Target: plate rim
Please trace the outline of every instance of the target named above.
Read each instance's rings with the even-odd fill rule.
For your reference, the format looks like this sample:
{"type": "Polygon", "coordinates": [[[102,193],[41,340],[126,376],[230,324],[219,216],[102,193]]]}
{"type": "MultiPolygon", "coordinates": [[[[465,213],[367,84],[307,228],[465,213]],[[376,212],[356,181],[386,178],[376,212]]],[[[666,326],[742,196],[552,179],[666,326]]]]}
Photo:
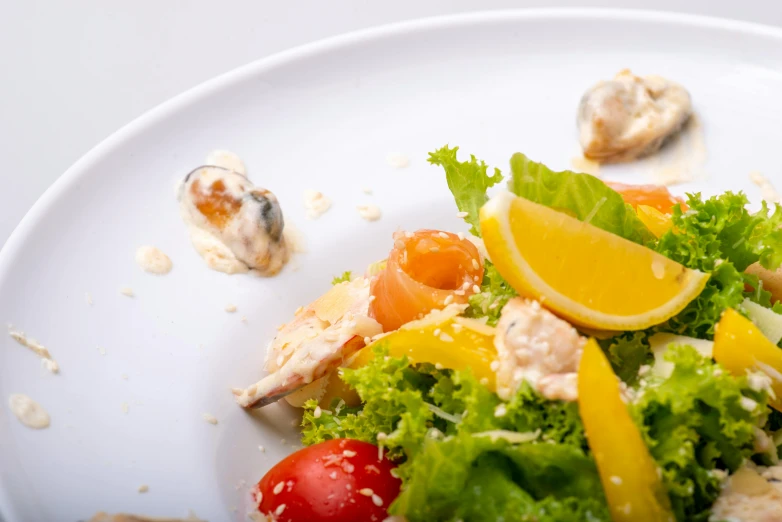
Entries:
{"type": "MultiPolygon", "coordinates": [[[[46,216],[47,208],[106,156],[111,154],[125,142],[186,107],[203,99],[222,89],[268,71],[297,61],[340,50],[364,42],[412,33],[470,25],[501,22],[521,22],[533,20],[560,20],[567,19],[663,23],[691,27],[723,30],[776,39],[782,43],[782,28],[759,23],[698,14],[653,10],[618,8],[567,8],[500,9],[425,17],[369,27],[316,40],[257,59],[197,84],[145,111],[107,136],[89,150],[68,168],[40,195],[15,227],[0,250],[0,286],[10,276],[27,238],[46,216]]],[[[17,513],[0,476],[0,518],[17,513]]]]}
{"type": "Polygon", "coordinates": [[[657,22],[741,32],[782,40],[782,28],[759,23],[706,15],[657,10],[618,8],[565,8],[522,8],[481,11],[426,17],[380,25],[339,34],[310,42],[260,58],[215,76],[183,91],[149,109],[114,131],[89,150],[64,171],[37,199],[14,228],[0,251],[0,283],[7,277],[7,272],[27,233],[42,217],[47,206],[103,156],[107,155],[128,139],[182,108],[234,83],[294,61],[343,48],[365,41],[419,31],[498,21],[544,19],[565,19],[569,18],[657,22]]]}

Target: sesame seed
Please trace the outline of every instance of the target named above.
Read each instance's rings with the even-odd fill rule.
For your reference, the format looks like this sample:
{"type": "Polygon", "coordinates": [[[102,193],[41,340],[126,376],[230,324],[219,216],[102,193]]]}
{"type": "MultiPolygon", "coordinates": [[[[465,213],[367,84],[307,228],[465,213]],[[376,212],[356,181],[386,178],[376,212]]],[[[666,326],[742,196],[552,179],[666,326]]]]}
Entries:
{"type": "Polygon", "coordinates": [[[273,489],[273,492],[275,495],[281,493],[285,485],[286,484],[282,481],[278,482],[273,489]]]}
{"type": "Polygon", "coordinates": [[[208,413],[204,413],[202,416],[203,420],[213,425],[217,425],[219,423],[218,422],[217,418],[212,415],[208,413]]]}
{"type": "Polygon", "coordinates": [[[321,417],[322,411],[320,407],[318,406],[317,405],[313,412],[313,417],[316,418],[316,419],[321,417]]]}
{"type": "MultiPolygon", "coordinates": [[[[369,302],[373,302],[376,298],[376,296],[374,295],[370,295],[368,299],[369,302]]],[[[406,255],[406,250],[405,253],[406,255]]]]}
{"type": "Polygon", "coordinates": [[[468,212],[460,211],[462,212],[457,212],[456,216],[459,218],[463,218],[468,216],[468,212]]]}
{"type": "Polygon", "coordinates": [[[381,497],[374,493],[371,497],[372,501],[377,507],[381,507],[383,505],[383,501],[381,497]]]}
{"type": "Polygon", "coordinates": [[[336,480],[337,478],[337,473],[338,472],[334,471],[328,476],[332,479],[336,480]]]}
{"type": "Polygon", "coordinates": [[[371,497],[374,493],[372,489],[370,488],[363,488],[357,491],[362,495],[369,497],[371,497]]]}
{"type": "Polygon", "coordinates": [[[476,270],[480,269],[480,265],[477,260],[473,258],[472,261],[472,265],[475,270],[476,270]]]}
{"type": "Polygon", "coordinates": [[[611,476],[610,479],[611,482],[616,485],[621,485],[623,481],[622,481],[621,477],[617,476],[611,476]]]}
{"type": "Polygon", "coordinates": [[[414,237],[414,234],[411,232],[407,231],[404,233],[405,237],[409,239],[414,237]]]}
{"type": "Polygon", "coordinates": [[[460,240],[464,240],[465,238],[464,234],[461,232],[460,231],[457,235],[460,240]]]}
{"type": "Polygon", "coordinates": [[[264,446],[260,445],[259,444],[258,448],[260,452],[265,453],[265,449],[264,446]]]}
{"type": "Polygon", "coordinates": [[[440,250],[440,248],[438,247],[430,247],[429,250],[430,252],[435,253],[439,252],[440,250]]]}
{"type": "Polygon", "coordinates": [[[365,345],[367,345],[371,344],[372,341],[370,337],[364,337],[363,342],[364,340],[365,345]]]}
{"type": "Polygon", "coordinates": [[[453,295],[450,295],[450,294],[445,298],[444,303],[446,305],[448,305],[452,303],[453,301],[453,295]]]}
{"type": "Polygon", "coordinates": [[[275,512],[275,515],[278,516],[282,515],[282,514],[286,507],[286,504],[281,504],[276,508],[275,512]]]}
{"type": "Polygon", "coordinates": [[[357,452],[350,450],[343,450],[343,455],[350,458],[351,457],[353,457],[357,455],[357,452]]]}
{"type": "Polygon", "coordinates": [[[452,342],[454,341],[453,337],[452,337],[446,333],[442,333],[439,337],[441,341],[446,342],[452,342]]]}
{"type": "Polygon", "coordinates": [[[436,328],[433,333],[434,336],[439,336],[441,332],[441,330],[440,328],[436,328]]]}
{"type": "Polygon", "coordinates": [[[441,232],[438,233],[439,237],[444,238],[442,239],[447,239],[450,237],[446,233],[441,231],[441,232]]]}
{"type": "Polygon", "coordinates": [[[373,192],[371,188],[366,187],[361,190],[366,194],[371,195],[373,192]]]}
{"type": "Polygon", "coordinates": [[[440,370],[441,370],[445,367],[440,363],[435,363],[435,369],[440,370]]]}
{"type": "Polygon", "coordinates": [[[465,295],[465,291],[460,289],[461,290],[455,290],[453,293],[456,295],[463,296],[465,295]]]}
{"type": "Polygon", "coordinates": [[[233,313],[237,311],[237,309],[236,305],[230,304],[225,307],[225,311],[228,313],[233,313]]]}
{"type": "Polygon", "coordinates": [[[480,287],[477,285],[473,285],[472,287],[472,291],[475,293],[480,293],[480,287]]]}
{"type": "Polygon", "coordinates": [[[128,297],[134,297],[134,293],[132,289],[128,287],[124,287],[120,289],[120,294],[121,294],[128,297]]]}

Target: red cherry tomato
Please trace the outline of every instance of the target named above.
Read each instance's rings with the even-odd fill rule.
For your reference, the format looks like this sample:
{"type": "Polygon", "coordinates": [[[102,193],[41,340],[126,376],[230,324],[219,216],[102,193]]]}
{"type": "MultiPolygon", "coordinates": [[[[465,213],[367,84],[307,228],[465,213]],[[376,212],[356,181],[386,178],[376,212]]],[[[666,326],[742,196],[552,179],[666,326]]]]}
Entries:
{"type": "Polygon", "coordinates": [[[368,443],[350,439],[335,439],[311,446],[295,452],[277,464],[259,481],[255,491],[259,511],[277,522],[352,522],[383,521],[387,516],[387,508],[399,493],[401,481],[390,474],[395,465],[384,458],[380,458],[378,447],[368,443]]]}

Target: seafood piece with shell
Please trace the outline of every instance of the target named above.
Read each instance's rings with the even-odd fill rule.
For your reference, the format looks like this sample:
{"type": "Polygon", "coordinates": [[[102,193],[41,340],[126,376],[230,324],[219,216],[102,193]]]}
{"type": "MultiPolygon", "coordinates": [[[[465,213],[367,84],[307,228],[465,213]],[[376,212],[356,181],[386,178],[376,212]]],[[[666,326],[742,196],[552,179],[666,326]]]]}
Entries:
{"type": "Polygon", "coordinates": [[[289,258],[289,251],[283,234],[284,224],[282,211],[275,195],[268,190],[254,186],[245,175],[222,166],[206,165],[195,169],[187,175],[179,191],[180,213],[188,228],[193,245],[211,268],[228,274],[243,273],[251,270],[261,275],[273,275],[280,271],[289,258]]]}
{"type": "Polygon", "coordinates": [[[655,75],[637,76],[628,70],[623,70],[616,75],[614,79],[600,82],[591,88],[583,95],[578,108],[577,121],[580,142],[585,157],[603,163],[630,161],[656,152],[664,142],[680,131],[692,114],[692,102],[688,91],[677,83],[655,75]]]}

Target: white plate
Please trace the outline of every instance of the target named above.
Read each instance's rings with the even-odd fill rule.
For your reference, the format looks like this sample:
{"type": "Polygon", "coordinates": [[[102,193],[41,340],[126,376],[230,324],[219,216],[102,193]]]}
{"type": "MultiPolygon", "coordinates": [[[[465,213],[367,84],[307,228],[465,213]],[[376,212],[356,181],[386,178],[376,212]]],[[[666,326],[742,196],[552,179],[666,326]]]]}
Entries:
{"type": "MultiPolygon", "coordinates": [[[[746,180],[753,169],[779,180],[779,123],[782,119],[782,32],[767,27],[688,16],[609,11],[518,11],[426,20],[348,35],[287,52],[234,71],[170,101],[110,137],[70,169],[36,204],[5,246],[0,261],[0,317],[45,343],[62,368],[60,376],[47,375],[33,355],[7,337],[0,353],[0,508],[7,521],[86,520],[98,509],[180,517],[190,509],[211,520],[245,520],[247,487],[289,450],[296,436],[291,409],[274,405],[251,417],[234,404],[228,388],[248,384],[260,376],[265,347],[278,325],[328,287],[331,276],[384,257],[396,227],[460,227],[441,171],[426,164],[427,152],[448,142],[504,168],[512,151],[520,151],[555,168],[567,168],[576,151],[575,108],[585,88],[627,66],[640,73],[658,73],[682,82],[691,91],[705,138],[707,179],[677,190],[745,189],[757,200],[760,192],[746,180]],[[288,220],[303,230],[309,251],[274,279],[228,276],[208,270],[193,250],[178,215],[172,186],[216,147],[234,150],[247,162],[251,179],[277,193],[288,220]],[[20,425],[7,409],[7,396],[15,391],[30,394],[50,411],[52,426],[35,432],[20,425]],[[136,247],[154,243],[172,257],[175,269],[163,278],[145,274],[133,262],[136,247]],[[322,190],[335,201],[332,209],[316,222],[306,220],[301,193],[308,188],[322,190]],[[383,208],[381,222],[362,222],[354,206],[372,202],[383,208]],[[385,162],[391,152],[411,157],[411,167],[397,171],[385,162]],[[135,299],[118,294],[123,285],[134,289],[135,299]],[[202,420],[203,412],[217,416],[217,427],[202,420]],[[228,303],[239,306],[235,315],[223,311],[228,303]]],[[[636,182],[644,180],[653,164],[608,170],[611,177],[636,182]]]]}

